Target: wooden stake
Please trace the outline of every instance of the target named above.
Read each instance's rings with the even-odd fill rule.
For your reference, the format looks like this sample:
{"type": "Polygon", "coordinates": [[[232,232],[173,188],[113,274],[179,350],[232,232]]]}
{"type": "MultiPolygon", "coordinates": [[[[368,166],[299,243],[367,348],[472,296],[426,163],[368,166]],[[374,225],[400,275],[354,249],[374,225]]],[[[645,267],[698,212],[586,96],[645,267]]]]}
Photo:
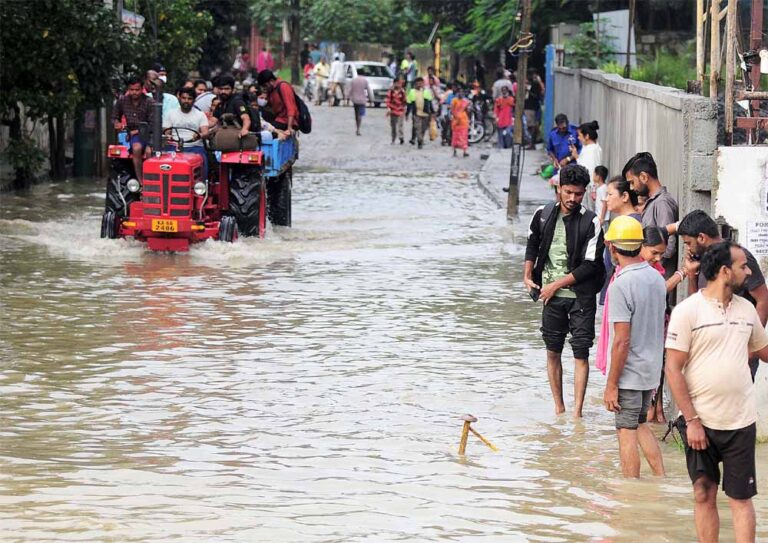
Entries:
{"type": "Polygon", "coordinates": [[[720,51],[720,9],[719,11],[720,0],[712,0],[711,8],[710,25],[710,89],[709,94],[711,102],[717,102],[718,96],[718,85],[721,66],[720,51]]]}
{"type": "Polygon", "coordinates": [[[471,415],[467,414],[462,416],[461,418],[464,422],[462,432],[459,448],[459,454],[463,455],[465,454],[469,431],[470,431],[470,424],[477,421],[478,419],[471,415]]]}
{"type": "Polygon", "coordinates": [[[470,431],[492,450],[495,452],[498,452],[498,448],[480,434],[474,429],[470,427],[469,426],[469,431],[470,431]]]}

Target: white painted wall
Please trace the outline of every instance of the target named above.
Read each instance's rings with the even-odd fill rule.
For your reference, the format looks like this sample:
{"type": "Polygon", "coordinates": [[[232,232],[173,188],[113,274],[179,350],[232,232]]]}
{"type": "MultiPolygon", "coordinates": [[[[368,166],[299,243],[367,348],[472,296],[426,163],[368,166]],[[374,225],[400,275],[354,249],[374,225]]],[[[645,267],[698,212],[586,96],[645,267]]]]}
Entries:
{"type": "MultiPolygon", "coordinates": [[[[768,221],[768,196],[766,192],[768,181],[768,147],[719,147],[717,154],[717,175],[713,195],[713,209],[715,217],[723,217],[729,225],[738,230],[738,241],[754,253],[764,272],[768,274],[768,256],[760,256],[756,253],[764,252],[766,244],[750,243],[750,223],[756,221],[768,221]]],[[[758,411],[757,433],[759,442],[768,442],[768,367],[762,363],[756,375],[756,388],[758,411]]]]}

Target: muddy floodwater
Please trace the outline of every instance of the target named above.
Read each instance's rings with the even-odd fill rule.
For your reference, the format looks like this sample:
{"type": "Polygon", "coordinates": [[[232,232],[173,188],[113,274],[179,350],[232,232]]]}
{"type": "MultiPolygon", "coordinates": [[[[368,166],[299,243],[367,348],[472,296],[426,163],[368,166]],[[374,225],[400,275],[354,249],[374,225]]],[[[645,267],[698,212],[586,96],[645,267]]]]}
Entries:
{"type": "MultiPolygon", "coordinates": [[[[386,122],[380,111],[371,111],[347,163],[328,161],[308,150],[315,140],[319,149],[342,146],[353,130],[351,111],[341,108],[315,121],[347,134],[306,137],[304,163],[294,180],[294,228],[269,230],[266,240],[248,239],[232,245],[208,242],[183,255],[149,254],[139,242],[97,239],[104,188],[101,180],[71,180],[1,197],[0,224],[2,315],[0,334],[0,541],[17,542],[262,542],[508,541],[555,542],[693,542],[692,497],[682,454],[672,442],[662,445],[669,477],[655,480],[643,464],[641,481],[621,480],[612,417],[601,405],[603,377],[593,369],[583,423],[553,414],[538,326],[540,311],[520,286],[526,221],[510,223],[476,186],[473,170],[480,159],[454,159],[433,143],[419,156],[412,148],[390,148],[386,134],[376,138],[371,129],[386,122]],[[474,426],[500,449],[495,453],[471,436],[466,457],[456,454],[464,412],[480,418],[474,426]]],[[[768,539],[768,448],[758,446],[758,539],[768,539]]],[[[568,406],[572,405],[572,363],[566,350],[565,385],[568,406]]],[[[732,541],[730,513],[722,496],[723,541],[732,541]]],[[[531,214],[535,201],[526,201],[521,215],[531,214]]]]}

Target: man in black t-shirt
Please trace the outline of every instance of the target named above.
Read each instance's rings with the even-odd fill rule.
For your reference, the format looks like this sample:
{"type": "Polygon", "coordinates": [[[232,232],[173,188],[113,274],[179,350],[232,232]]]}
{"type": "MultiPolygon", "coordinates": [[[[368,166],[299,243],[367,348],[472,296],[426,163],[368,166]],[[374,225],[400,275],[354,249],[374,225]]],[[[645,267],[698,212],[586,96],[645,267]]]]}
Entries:
{"type": "MultiPolygon", "coordinates": [[[[677,233],[681,238],[687,250],[689,259],[697,262],[710,246],[723,240],[716,222],[702,210],[694,210],[687,214],[677,225],[677,233]]],[[[751,274],[747,278],[741,290],[733,293],[748,300],[755,306],[761,321],[764,327],[768,319],[768,288],[763,274],[756,259],[747,249],[743,248],[751,274]]],[[[693,265],[688,277],[688,293],[692,294],[706,286],[707,282],[703,275],[698,273],[698,266],[693,265]]],[[[750,359],[750,367],[752,371],[753,381],[759,363],[758,359],[750,359]]]]}
{"type": "Polygon", "coordinates": [[[250,131],[251,119],[248,107],[240,95],[233,95],[234,85],[234,77],[225,75],[220,77],[218,82],[219,88],[219,104],[213,112],[213,115],[221,126],[223,116],[228,114],[233,116],[233,120],[239,123],[241,127],[240,133],[240,137],[246,137],[250,131]]]}
{"type": "Polygon", "coordinates": [[[528,80],[525,89],[524,113],[525,113],[528,129],[531,136],[531,144],[530,149],[535,149],[535,143],[539,141],[541,104],[544,96],[544,85],[541,79],[535,70],[531,70],[528,74],[528,80]]]}

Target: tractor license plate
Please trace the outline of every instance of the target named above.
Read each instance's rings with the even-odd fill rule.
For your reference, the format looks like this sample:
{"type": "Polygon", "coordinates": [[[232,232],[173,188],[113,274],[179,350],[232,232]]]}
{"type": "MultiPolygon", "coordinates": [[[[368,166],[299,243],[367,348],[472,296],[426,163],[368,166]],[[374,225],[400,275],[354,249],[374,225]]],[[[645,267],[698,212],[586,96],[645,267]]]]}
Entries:
{"type": "Polygon", "coordinates": [[[153,232],[178,232],[178,222],[175,220],[153,219],[151,228],[153,232]]]}

